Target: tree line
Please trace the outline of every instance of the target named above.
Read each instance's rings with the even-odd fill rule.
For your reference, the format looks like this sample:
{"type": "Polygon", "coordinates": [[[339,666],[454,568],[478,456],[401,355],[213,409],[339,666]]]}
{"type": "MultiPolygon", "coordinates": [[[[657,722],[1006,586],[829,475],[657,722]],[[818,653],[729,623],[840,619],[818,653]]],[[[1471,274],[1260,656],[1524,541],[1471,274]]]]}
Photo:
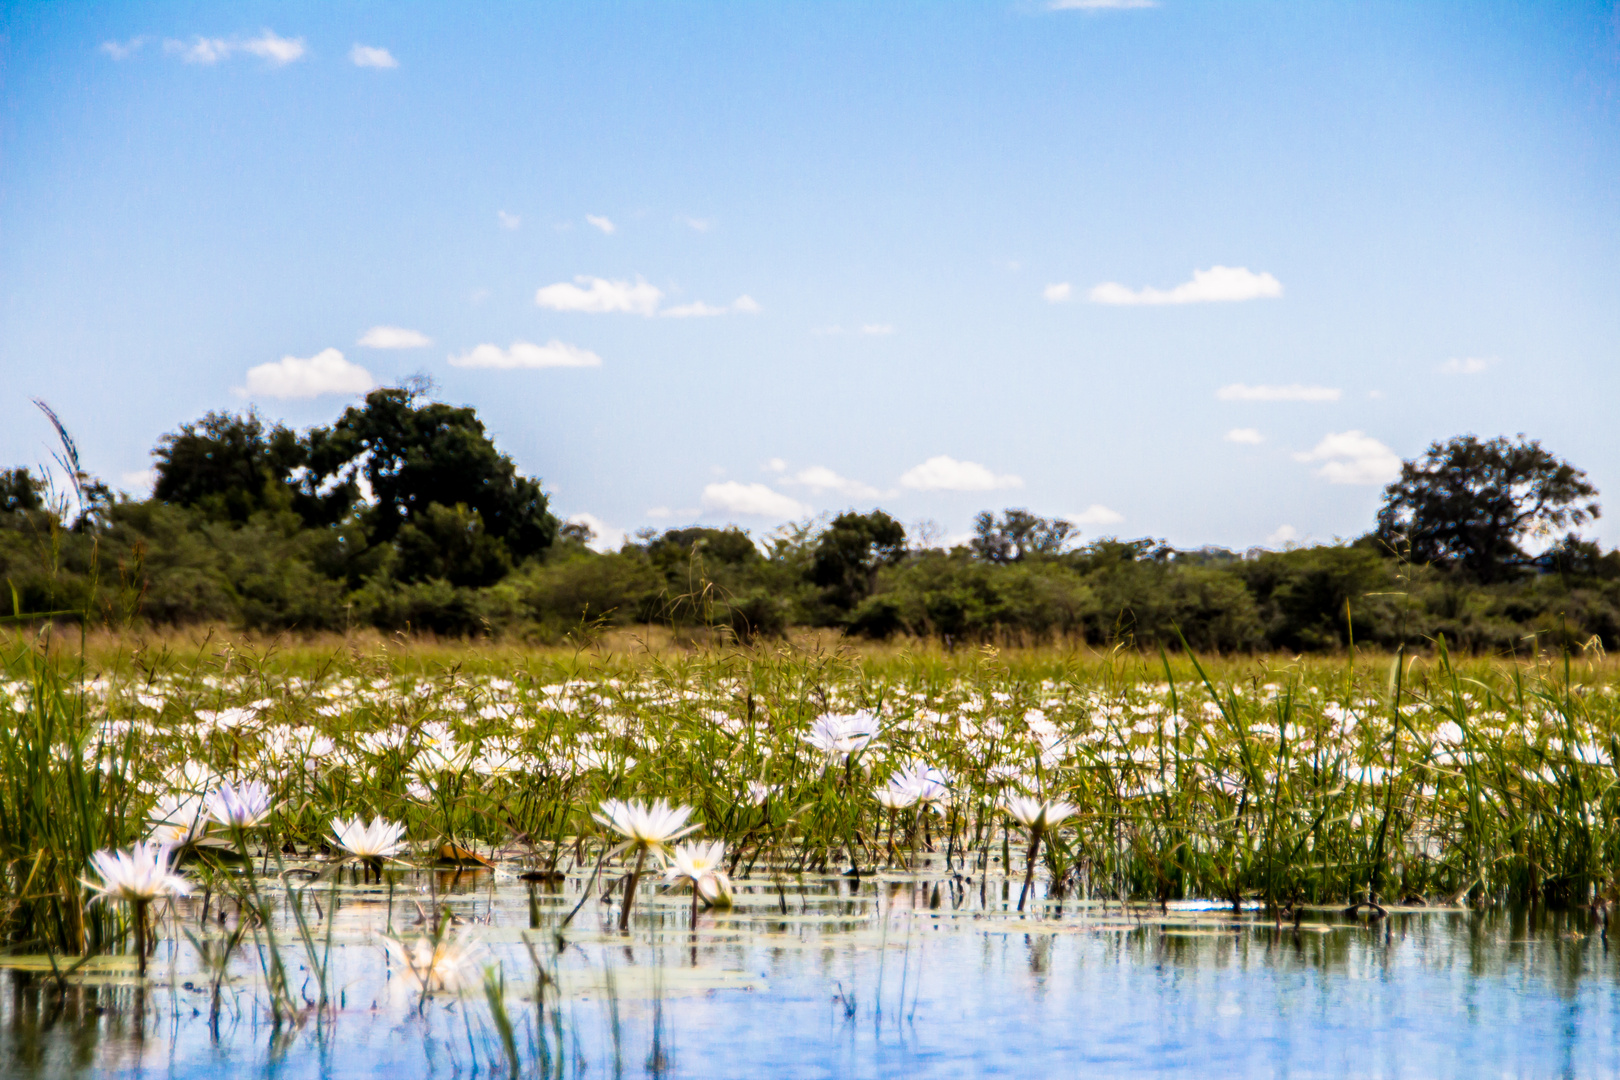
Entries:
{"type": "Polygon", "coordinates": [[[71,435],[41,403],[61,438],[57,470],[0,469],[0,576],[10,586],[11,620],[85,618],[114,625],[221,622],[256,630],[332,631],[362,626],[453,635],[518,634],[549,641],[617,625],[660,623],[688,636],[771,637],[798,626],[828,627],[870,638],[929,636],[957,642],[1072,639],[1150,647],[1180,643],[1207,650],[1332,650],[1354,642],[1390,646],[1445,635],[1455,648],[1519,652],[1549,644],[1611,649],[1620,643],[1620,553],[1582,539],[1576,530],[1599,517],[1598,493],[1584,473],[1531,440],[1458,436],[1403,464],[1369,533],[1352,541],[1283,550],[1178,549],[1155,539],[1082,538],[1072,523],[1016,508],[979,514],[971,540],[948,550],[920,543],[882,509],[793,524],[758,538],[735,526],[644,530],[610,553],[593,552],[588,528],[557,521],[542,489],[493,444],[473,409],[432,401],[423,387],[378,388],[329,425],[299,432],[248,414],[212,413],[158,440],[151,497],[120,496],[81,469],[71,435]]]}

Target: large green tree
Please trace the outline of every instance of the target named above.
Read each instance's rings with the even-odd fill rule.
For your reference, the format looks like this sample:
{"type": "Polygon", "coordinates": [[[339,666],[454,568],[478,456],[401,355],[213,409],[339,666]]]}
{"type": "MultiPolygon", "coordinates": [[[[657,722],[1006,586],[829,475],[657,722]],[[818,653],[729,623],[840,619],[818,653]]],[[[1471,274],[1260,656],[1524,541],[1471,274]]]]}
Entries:
{"type": "Polygon", "coordinates": [[[873,590],[880,567],[898,562],[905,554],[905,528],[881,509],[863,515],[850,511],[836,517],[817,539],[812,557],[811,576],[813,583],[823,588],[825,599],[832,605],[845,611],[851,610],[873,590]]]}
{"type": "Polygon", "coordinates": [[[212,519],[242,523],[263,510],[293,510],[311,525],[332,525],[348,512],[359,493],[352,482],[318,494],[304,468],[308,457],[306,444],[292,429],[280,424],[268,427],[255,412],[238,415],[211,411],[200,421],[183,425],[179,431],[162,436],[154,452],[156,477],[153,494],[161,502],[196,508],[212,519]]]}
{"type": "Polygon", "coordinates": [[[1498,438],[1483,440],[1471,434],[1433,443],[1422,458],[1404,462],[1399,479],[1387,487],[1376,531],[1377,540],[1417,561],[1459,569],[1484,584],[1502,579],[1530,560],[1522,545],[1527,538],[1585,524],[1599,516],[1598,492],[1582,471],[1544,449],[1538,440],[1498,438]]]}
{"type": "Polygon", "coordinates": [[[497,579],[512,562],[538,553],[552,545],[558,526],[538,481],[520,476],[510,457],[497,451],[473,409],[436,402],[417,403],[417,393],[407,388],[380,388],[369,393],[363,406],[348,408],[332,427],[312,429],[308,436],[308,467],[316,482],[363,477],[371,498],[361,514],[372,544],[400,543],[403,575],[408,579],[435,577],[481,582],[497,579]]]}

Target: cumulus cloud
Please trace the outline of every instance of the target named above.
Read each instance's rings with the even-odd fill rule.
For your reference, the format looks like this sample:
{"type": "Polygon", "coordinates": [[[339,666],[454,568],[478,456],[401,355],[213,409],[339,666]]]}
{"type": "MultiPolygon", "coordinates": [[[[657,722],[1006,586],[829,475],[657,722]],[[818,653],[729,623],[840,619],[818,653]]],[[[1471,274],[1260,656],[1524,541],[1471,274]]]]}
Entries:
{"type": "Polygon", "coordinates": [[[564,367],[599,367],[603,362],[598,355],[588,350],[554,339],[542,346],[517,340],[505,351],[493,344],[481,344],[459,355],[448,357],[450,365],[458,367],[505,369],[534,369],[564,367]]]}
{"type": "Polygon", "coordinates": [[[1370,485],[1388,483],[1400,473],[1401,460],[1393,450],[1360,430],[1328,434],[1311,451],[1295,453],[1295,460],[1302,462],[1323,462],[1316,475],[1335,484],[1370,485]]]}
{"type": "Polygon", "coordinates": [[[785,472],[787,468],[787,463],[783,458],[777,457],[769,458],[764,467],[766,471],[774,472],[778,473],[785,472]]]}
{"type": "Polygon", "coordinates": [[[565,519],[569,524],[582,525],[589,530],[592,536],[587,542],[588,547],[600,553],[614,552],[620,549],[627,538],[627,534],[625,530],[609,525],[593,514],[586,512],[579,512],[565,519]]]}
{"type": "Polygon", "coordinates": [[[1465,358],[1454,358],[1447,359],[1438,369],[1440,373],[1448,375],[1458,375],[1469,376],[1481,374],[1494,363],[1494,358],[1473,357],[1465,358]]]}
{"type": "Polygon", "coordinates": [[[1072,294],[1072,286],[1067,282],[1048,284],[1043,291],[1043,296],[1049,303],[1060,303],[1070,301],[1072,294]]]}
{"type": "Polygon", "coordinates": [[[957,460],[945,455],[937,455],[907,471],[900,477],[900,483],[907,488],[924,491],[984,491],[1023,487],[1023,480],[1014,474],[999,475],[981,464],[957,460]]]}
{"type": "Polygon", "coordinates": [[[520,216],[515,214],[511,214],[503,210],[497,210],[497,216],[500,227],[510,230],[518,229],[521,225],[522,220],[520,216]]]}
{"type": "Polygon", "coordinates": [[[121,480],[124,489],[133,493],[149,493],[155,484],[157,477],[156,469],[146,469],[138,471],[122,473],[121,480]]]}
{"type": "Polygon", "coordinates": [[[881,494],[877,489],[858,481],[843,477],[826,466],[812,466],[801,470],[793,475],[787,482],[805,486],[816,494],[830,491],[853,498],[862,499],[876,498],[881,494]]]}
{"type": "Polygon", "coordinates": [[[661,290],[638,277],[634,284],[622,280],[614,281],[581,275],[576,277],[574,283],[559,283],[542,287],[537,291],[535,301],[538,306],[552,310],[593,313],[624,312],[650,316],[655,314],[663,294],[661,290]]]}
{"type": "Polygon", "coordinates": [[[277,362],[266,363],[248,369],[245,387],[235,390],[239,396],[266,397],[281,399],[306,399],[331,394],[354,395],[366,393],[376,385],[376,381],[367,370],[346,360],[341,352],[334,348],[328,348],[307,359],[288,356],[277,362]]]}
{"type": "Polygon", "coordinates": [[[1265,545],[1273,548],[1286,547],[1299,541],[1299,533],[1294,526],[1287,524],[1282,524],[1266,538],[1265,545]]]}
{"type": "Polygon", "coordinates": [[[1224,437],[1226,441],[1239,444],[1258,445],[1264,442],[1264,437],[1257,428],[1235,428],[1228,431],[1224,437]]]}
{"type": "Polygon", "coordinates": [[[700,301],[689,304],[672,306],[661,310],[658,314],[664,317],[684,318],[695,317],[709,317],[735,313],[757,313],[762,310],[758,303],[746,294],[740,296],[729,305],[715,306],[700,301]]]}
{"type": "Polygon", "coordinates": [[[605,216],[591,215],[586,215],[585,221],[605,234],[613,234],[616,230],[616,226],[610,219],[605,216]]]}
{"type": "Polygon", "coordinates": [[[706,484],[700,500],[702,507],[707,510],[749,516],[768,517],[781,519],[802,517],[810,514],[810,508],[787,495],[778,492],[761,483],[746,484],[736,481],[706,484]]]}
{"type": "Polygon", "coordinates": [[[432,340],[419,331],[398,327],[379,325],[371,328],[360,338],[357,344],[364,347],[380,349],[405,349],[426,347],[432,345],[432,340]]]}
{"type": "Polygon", "coordinates": [[[1159,6],[1158,0],[1049,0],[1047,6],[1048,10],[1071,10],[1092,11],[1115,10],[1135,10],[1155,8],[1159,6]]]}
{"type": "Polygon", "coordinates": [[[1309,386],[1296,383],[1284,385],[1249,385],[1238,383],[1221,387],[1216,392],[1217,399],[1225,401],[1280,402],[1330,402],[1339,400],[1343,393],[1340,389],[1314,385],[1309,386]]]}
{"type": "Polygon", "coordinates": [[[1101,504],[1092,504],[1081,512],[1065,518],[1073,524],[1081,526],[1100,526],[1117,524],[1126,520],[1122,514],[1101,504]]]}
{"type": "Polygon", "coordinates": [[[389,69],[398,68],[398,62],[386,48],[368,46],[356,43],[350,51],[349,58],[355,66],[367,68],[389,69]]]}
{"type": "Polygon", "coordinates": [[[1119,283],[1109,282],[1099,284],[1089,291],[1089,299],[1095,303],[1114,305],[1153,305],[1241,301],[1282,296],[1282,284],[1270,273],[1254,273],[1245,268],[1216,265],[1208,270],[1194,270],[1192,280],[1166,290],[1149,287],[1133,290],[1119,283]]]}
{"type": "Polygon", "coordinates": [[[114,60],[122,60],[132,55],[143,47],[148,39],[143,36],[137,36],[125,42],[121,42],[110,40],[104,42],[97,48],[114,60]]]}
{"type": "Polygon", "coordinates": [[[165,52],[179,55],[184,62],[212,65],[229,58],[236,53],[245,53],[259,57],[278,67],[301,59],[306,51],[304,40],[283,38],[266,28],[257,38],[245,39],[208,38],[196,36],[189,42],[172,39],[164,41],[165,52]]]}

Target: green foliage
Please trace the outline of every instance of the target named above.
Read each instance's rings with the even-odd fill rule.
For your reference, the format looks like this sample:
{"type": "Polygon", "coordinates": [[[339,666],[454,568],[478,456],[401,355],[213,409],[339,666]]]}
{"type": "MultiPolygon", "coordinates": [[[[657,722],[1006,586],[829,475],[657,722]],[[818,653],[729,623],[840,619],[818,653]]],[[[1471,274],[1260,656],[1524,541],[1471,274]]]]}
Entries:
{"type": "Polygon", "coordinates": [[[1501,437],[1486,441],[1467,435],[1432,444],[1422,460],[1404,462],[1399,479],[1385,490],[1385,503],[1378,516],[1377,538],[1392,550],[1401,550],[1413,561],[1457,568],[1483,583],[1499,581],[1530,560],[1521,545],[1524,538],[1586,523],[1600,516],[1596,488],[1587,481],[1586,474],[1542,448],[1539,441],[1501,437]]]}
{"type": "Polygon", "coordinates": [[[880,509],[864,515],[848,512],[838,516],[817,538],[812,555],[811,581],[823,589],[823,596],[827,603],[839,611],[849,611],[874,589],[880,568],[899,562],[905,555],[905,529],[897,521],[880,509]]]}

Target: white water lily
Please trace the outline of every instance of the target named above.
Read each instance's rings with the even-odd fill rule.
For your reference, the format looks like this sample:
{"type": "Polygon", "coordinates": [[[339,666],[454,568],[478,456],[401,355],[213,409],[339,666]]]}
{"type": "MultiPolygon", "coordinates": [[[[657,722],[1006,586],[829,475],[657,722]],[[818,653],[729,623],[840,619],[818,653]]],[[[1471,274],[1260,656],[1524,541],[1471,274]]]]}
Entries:
{"type": "Polygon", "coordinates": [[[83,879],[86,885],[97,891],[96,899],[125,901],[140,904],[165,896],[181,896],[190,893],[190,883],[170,870],[171,849],[166,845],[143,841],[135,843],[129,852],[106,850],[95,852],[90,858],[91,866],[99,878],[99,882],[83,879]]]}
{"type": "Polygon", "coordinates": [[[378,861],[395,855],[406,846],[403,837],[405,827],[376,816],[368,825],[361,817],[357,816],[351,820],[332,818],[333,840],[337,846],[352,855],[361,859],[378,861]]]}
{"type": "Polygon", "coordinates": [[[424,935],[410,942],[379,935],[380,940],[390,958],[400,965],[403,979],[410,988],[423,993],[443,991],[458,992],[473,981],[477,971],[473,953],[475,944],[471,939],[454,937],[448,934],[438,939],[424,935]]]}
{"type": "Polygon", "coordinates": [[[626,839],[615,852],[633,849],[637,852],[634,867],[625,879],[625,892],[618,925],[621,931],[627,930],[637,884],[646,856],[650,854],[661,860],[669,850],[669,845],[675,840],[700,828],[697,824],[686,824],[693,808],[683,806],[673,807],[662,798],[651,804],[612,799],[606,801],[592,817],[626,839]]]}
{"type": "Polygon", "coordinates": [[[270,811],[273,805],[271,793],[264,783],[257,781],[248,781],[238,785],[223,783],[208,797],[207,806],[210,816],[220,824],[232,829],[246,829],[258,824],[270,811]]]}
{"type": "Polygon", "coordinates": [[[756,806],[762,806],[771,798],[777,794],[778,788],[774,785],[769,785],[759,781],[750,781],[744,800],[749,804],[756,806]]]}
{"type": "Polygon", "coordinates": [[[662,799],[649,803],[611,799],[604,802],[592,817],[626,839],[619,850],[635,849],[661,858],[667,854],[669,843],[701,828],[699,824],[687,824],[693,808],[684,806],[674,807],[662,799]]]}
{"type": "Polygon", "coordinates": [[[813,721],[809,732],[802,736],[806,742],[830,757],[843,756],[864,751],[876,735],[879,725],[876,716],[870,711],[862,710],[852,714],[824,714],[813,721]]]}
{"type": "Polygon", "coordinates": [[[694,889],[694,920],[697,897],[712,905],[729,904],[732,890],[730,878],[722,869],[725,857],[725,842],[717,841],[683,843],[674,848],[672,854],[673,864],[664,874],[673,883],[690,882],[694,889]]]}
{"type": "Polygon", "coordinates": [[[1059,801],[1048,801],[1026,796],[1009,796],[1006,802],[1007,812],[1021,824],[1029,828],[1044,830],[1055,826],[1077,813],[1077,806],[1059,801]]]}
{"type": "Polygon", "coordinates": [[[150,833],[149,841],[173,849],[191,845],[203,837],[209,824],[209,818],[203,799],[195,795],[183,794],[172,794],[161,797],[149,816],[150,833]]]}

